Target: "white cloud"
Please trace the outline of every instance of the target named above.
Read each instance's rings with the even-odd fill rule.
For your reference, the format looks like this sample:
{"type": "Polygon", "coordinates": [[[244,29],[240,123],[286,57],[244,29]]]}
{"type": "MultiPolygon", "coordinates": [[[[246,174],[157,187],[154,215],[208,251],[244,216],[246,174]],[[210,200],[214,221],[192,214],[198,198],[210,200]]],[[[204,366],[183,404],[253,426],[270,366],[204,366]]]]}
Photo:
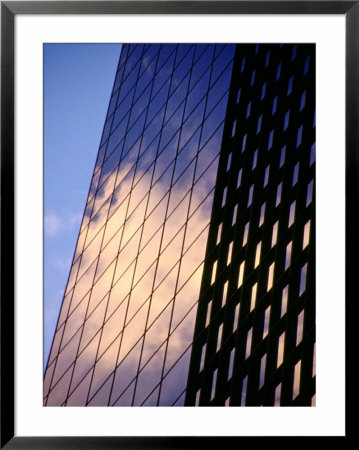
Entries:
{"type": "Polygon", "coordinates": [[[72,211],[67,211],[68,216],[67,221],[71,228],[74,227],[79,227],[80,223],[82,219],[82,214],[77,212],[78,213],[70,212],[72,211]]]}
{"type": "Polygon", "coordinates": [[[82,214],[78,212],[74,212],[69,210],[65,210],[60,213],[53,213],[53,212],[46,214],[44,220],[44,224],[45,234],[50,237],[54,237],[58,236],[61,232],[71,231],[79,227],[82,218],[82,214]]]}
{"type": "Polygon", "coordinates": [[[56,236],[60,232],[63,225],[61,220],[57,215],[53,214],[49,214],[45,216],[44,220],[45,234],[52,237],[56,236]]]}

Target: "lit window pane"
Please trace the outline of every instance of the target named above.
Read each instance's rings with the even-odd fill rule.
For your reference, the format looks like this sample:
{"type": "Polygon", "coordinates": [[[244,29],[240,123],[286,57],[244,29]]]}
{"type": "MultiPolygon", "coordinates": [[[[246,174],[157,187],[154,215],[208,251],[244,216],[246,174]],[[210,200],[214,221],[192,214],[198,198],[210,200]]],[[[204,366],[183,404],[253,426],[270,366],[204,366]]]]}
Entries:
{"type": "Polygon", "coordinates": [[[252,73],[250,86],[251,85],[252,87],[255,81],[255,75],[256,71],[254,70],[252,73]]]}
{"type": "Polygon", "coordinates": [[[243,237],[243,241],[242,246],[245,246],[247,242],[248,238],[249,227],[249,223],[248,221],[246,225],[245,225],[243,237]]]}
{"type": "Polygon", "coordinates": [[[259,265],[261,253],[261,248],[262,242],[258,243],[257,245],[255,259],[254,268],[255,268],[259,265]]]}
{"type": "Polygon", "coordinates": [[[246,350],[245,354],[245,358],[246,360],[249,356],[251,352],[252,340],[253,328],[251,328],[248,332],[247,337],[246,350]]]}
{"type": "Polygon", "coordinates": [[[308,185],[307,192],[306,204],[306,208],[312,202],[313,190],[313,181],[312,179],[308,185]]]}
{"type": "Polygon", "coordinates": [[[294,76],[293,78],[293,76],[289,79],[288,84],[287,96],[288,95],[290,95],[292,91],[293,87],[294,76]]]}
{"type": "Polygon", "coordinates": [[[311,221],[309,220],[305,225],[303,235],[303,249],[304,249],[308,246],[310,237],[310,225],[311,221]]]}
{"type": "Polygon", "coordinates": [[[222,301],[222,308],[225,305],[227,297],[228,287],[228,281],[226,281],[223,288],[222,301]]]}
{"type": "Polygon", "coordinates": [[[239,318],[240,307],[240,303],[239,302],[236,306],[235,310],[234,319],[234,329],[237,329],[238,328],[239,318]]]}
{"type": "Polygon", "coordinates": [[[232,153],[229,153],[227,162],[227,166],[226,171],[228,172],[230,169],[231,165],[232,153]]]}
{"type": "Polygon", "coordinates": [[[272,110],[272,115],[274,115],[276,111],[277,107],[278,96],[276,96],[273,101],[272,110]]]}
{"type": "Polygon", "coordinates": [[[298,181],[299,164],[299,161],[294,167],[293,173],[292,186],[294,186],[298,181]]]}
{"type": "Polygon", "coordinates": [[[281,383],[276,387],[275,391],[274,406],[280,406],[281,389],[281,383]]]}
{"type": "Polygon", "coordinates": [[[300,109],[301,112],[305,106],[306,98],[306,91],[304,91],[301,96],[300,109]]]}
{"type": "Polygon", "coordinates": [[[234,137],[236,131],[236,127],[237,121],[236,119],[233,123],[232,130],[232,137],[234,137]]]}
{"type": "Polygon", "coordinates": [[[310,166],[314,163],[315,159],[316,148],[316,144],[314,142],[311,147],[310,157],[309,166],[310,166]]]}
{"type": "Polygon", "coordinates": [[[269,135],[268,143],[268,147],[267,150],[270,150],[271,149],[273,144],[273,140],[274,130],[272,130],[269,135]]]}
{"type": "Polygon", "coordinates": [[[244,271],[245,262],[243,261],[240,266],[238,282],[238,288],[242,285],[243,281],[244,271]]]}
{"type": "Polygon", "coordinates": [[[252,170],[256,167],[258,154],[258,150],[257,150],[254,152],[252,166],[252,170]]]}
{"type": "Polygon", "coordinates": [[[261,96],[261,100],[263,100],[265,96],[266,90],[266,84],[265,82],[262,86],[261,96]]]}
{"type": "Polygon", "coordinates": [[[250,311],[252,311],[254,309],[256,301],[257,291],[257,284],[256,282],[252,288],[251,301],[250,307],[250,311]]]}
{"type": "Polygon", "coordinates": [[[236,204],[233,211],[232,224],[233,227],[236,222],[237,214],[238,207],[238,204],[236,204]]]}
{"type": "Polygon", "coordinates": [[[233,240],[229,245],[227,259],[227,266],[231,263],[232,259],[233,247],[233,240]]]}
{"type": "Polygon", "coordinates": [[[223,191],[222,204],[222,208],[226,203],[227,191],[227,187],[225,187],[223,191]]]}
{"type": "Polygon", "coordinates": [[[278,347],[277,364],[277,368],[281,365],[283,361],[284,351],[284,347],[285,333],[282,333],[278,341],[278,347]]]}
{"type": "Polygon", "coordinates": [[[220,223],[218,227],[217,239],[216,244],[217,245],[219,244],[221,237],[222,229],[222,225],[224,224],[220,223]]]}
{"type": "Polygon", "coordinates": [[[299,296],[302,295],[306,288],[307,267],[307,262],[302,268],[301,270],[300,281],[299,296]]]}
{"type": "Polygon", "coordinates": [[[301,364],[301,360],[296,363],[294,370],[293,390],[293,394],[292,398],[293,400],[298,396],[300,389],[300,380],[301,364]]]}
{"type": "Polygon", "coordinates": [[[267,291],[268,291],[272,288],[273,284],[274,272],[275,263],[273,262],[270,266],[268,272],[268,276],[267,291]]]}
{"type": "Polygon", "coordinates": [[[215,395],[215,391],[216,385],[217,375],[218,369],[216,369],[213,374],[212,384],[211,397],[211,401],[212,401],[215,395]]]}
{"type": "Polygon", "coordinates": [[[260,215],[259,226],[259,228],[262,224],[263,226],[265,214],[266,203],[264,203],[261,207],[260,215]]]}
{"type": "Polygon", "coordinates": [[[246,118],[248,118],[250,115],[251,110],[251,106],[252,102],[250,101],[247,106],[246,118]]]}
{"type": "Polygon", "coordinates": [[[287,111],[284,118],[284,123],[283,130],[285,131],[288,127],[289,123],[289,119],[290,111],[287,111]]]}
{"type": "Polygon", "coordinates": [[[276,201],[275,207],[276,205],[276,207],[280,204],[281,200],[282,187],[282,183],[280,183],[277,188],[276,201]]]}
{"type": "Polygon", "coordinates": [[[210,321],[211,312],[212,304],[212,300],[208,303],[207,310],[206,320],[206,324],[205,326],[207,327],[210,321]]]}
{"type": "Polygon", "coordinates": [[[269,177],[269,172],[270,166],[267,166],[265,172],[264,176],[264,180],[263,187],[266,187],[268,183],[269,177]]]}
{"type": "Polygon", "coordinates": [[[288,298],[288,285],[283,289],[282,294],[281,312],[281,317],[283,317],[287,310],[288,298]]]}
{"type": "Polygon", "coordinates": [[[297,138],[296,147],[297,149],[302,142],[303,126],[304,125],[301,125],[298,130],[297,133],[297,138]]]}
{"type": "Polygon", "coordinates": [[[264,319],[263,336],[263,340],[268,334],[269,328],[270,314],[271,310],[271,306],[268,306],[266,310],[265,311],[264,319]]]}
{"type": "Polygon", "coordinates": [[[239,89],[237,94],[237,98],[236,103],[238,104],[240,100],[241,93],[241,89],[239,89]]]}
{"type": "Polygon", "coordinates": [[[278,231],[278,220],[273,226],[272,236],[271,247],[272,247],[277,243],[278,231]]]}
{"type": "Polygon", "coordinates": [[[201,353],[200,365],[199,372],[201,372],[203,370],[205,358],[206,350],[206,343],[205,343],[202,348],[201,353]]]}
{"type": "Polygon", "coordinates": [[[212,273],[211,284],[213,284],[216,278],[217,266],[217,260],[216,260],[213,265],[212,273]]]}
{"type": "Polygon", "coordinates": [[[199,406],[200,392],[201,392],[200,389],[199,389],[196,394],[195,402],[195,406],[199,406]]]}
{"type": "Polygon", "coordinates": [[[254,186],[253,184],[250,188],[248,198],[247,208],[248,207],[252,204],[253,194],[254,186]]]}
{"type": "Polygon", "coordinates": [[[296,345],[297,345],[302,341],[303,335],[303,330],[304,314],[304,310],[299,313],[297,320],[297,330],[296,341],[296,345]]]}
{"type": "Polygon", "coordinates": [[[281,151],[281,153],[279,167],[280,168],[284,165],[285,159],[286,150],[286,146],[284,146],[281,151]]]}
{"type": "Polygon", "coordinates": [[[260,388],[263,386],[265,377],[266,361],[266,359],[267,355],[265,353],[261,359],[260,369],[260,373],[259,388],[260,388]]]}
{"type": "Polygon", "coordinates": [[[241,168],[238,173],[237,184],[237,189],[239,188],[241,184],[242,170],[241,168]]]}
{"type": "Polygon", "coordinates": [[[291,263],[292,244],[292,242],[291,241],[287,246],[286,248],[285,265],[285,269],[286,271],[289,267],[291,263]]]}
{"type": "Polygon", "coordinates": [[[246,146],[247,134],[245,134],[242,141],[242,147],[241,152],[243,153],[245,150],[246,146]]]}
{"type": "Polygon", "coordinates": [[[296,44],[294,45],[293,45],[292,49],[291,62],[294,61],[295,57],[296,57],[297,49],[297,44],[296,44]]]}
{"type": "Polygon", "coordinates": [[[221,324],[218,330],[217,341],[217,342],[216,352],[218,352],[220,348],[222,339],[223,325],[224,324],[221,324]]]}
{"type": "Polygon", "coordinates": [[[248,376],[246,376],[243,380],[242,386],[241,401],[241,406],[245,406],[246,398],[247,384],[248,380],[248,376]]]}
{"type": "Polygon", "coordinates": [[[232,377],[233,373],[233,366],[235,353],[235,349],[234,348],[231,350],[230,357],[228,373],[228,379],[230,379],[232,377]]]}
{"type": "Polygon", "coordinates": [[[294,222],[295,217],[295,213],[296,203],[295,201],[291,204],[289,214],[288,228],[292,226],[294,222]]]}

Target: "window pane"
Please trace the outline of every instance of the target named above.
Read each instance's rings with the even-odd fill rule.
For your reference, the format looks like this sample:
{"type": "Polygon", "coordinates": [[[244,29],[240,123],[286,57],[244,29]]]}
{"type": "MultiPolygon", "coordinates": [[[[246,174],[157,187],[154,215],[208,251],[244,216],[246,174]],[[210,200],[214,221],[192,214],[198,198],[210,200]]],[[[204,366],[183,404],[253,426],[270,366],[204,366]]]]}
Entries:
{"type": "Polygon", "coordinates": [[[264,319],[263,336],[263,340],[268,334],[269,326],[270,316],[271,306],[268,306],[266,310],[265,311],[264,319]]]}
{"type": "Polygon", "coordinates": [[[238,288],[242,285],[243,281],[244,269],[245,262],[243,261],[240,266],[238,282],[238,288]]]}
{"type": "Polygon", "coordinates": [[[293,400],[298,396],[300,389],[300,380],[301,364],[301,360],[296,363],[294,370],[293,390],[293,397],[292,395],[293,400]]]}
{"type": "Polygon", "coordinates": [[[278,345],[277,364],[277,368],[281,365],[283,361],[284,351],[284,347],[285,333],[282,333],[280,337],[279,336],[278,345]]]}
{"type": "Polygon", "coordinates": [[[253,328],[252,328],[248,331],[247,336],[247,340],[246,347],[245,358],[246,360],[249,356],[251,352],[252,340],[253,328]]]}
{"type": "Polygon", "coordinates": [[[287,310],[288,298],[288,285],[283,289],[282,294],[281,312],[281,318],[285,314],[287,310]]]}
{"type": "Polygon", "coordinates": [[[268,271],[268,275],[267,290],[268,291],[272,288],[273,284],[274,272],[275,263],[273,262],[270,266],[268,271]]]}
{"type": "Polygon", "coordinates": [[[310,220],[305,224],[304,228],[303,237],[303,247],[301,248],[305,249],[308,246],[310,237],[310,225],[311,221],[310,220]]]}

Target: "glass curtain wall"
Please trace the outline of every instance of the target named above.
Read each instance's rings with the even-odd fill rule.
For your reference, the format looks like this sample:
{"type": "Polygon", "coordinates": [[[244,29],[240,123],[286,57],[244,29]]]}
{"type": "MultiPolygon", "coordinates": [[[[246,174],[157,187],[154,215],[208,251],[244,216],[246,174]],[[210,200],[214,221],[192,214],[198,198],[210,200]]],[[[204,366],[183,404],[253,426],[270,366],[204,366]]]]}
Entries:
{"type": "Polygon", "coordinates": [[[195,322],[215,186],[235,48],[234,45],[192,44],[124,44],[121,54],[77,244],[47,365],[44,381],[44,406],[158,406],[183,405],[195,322]]]}

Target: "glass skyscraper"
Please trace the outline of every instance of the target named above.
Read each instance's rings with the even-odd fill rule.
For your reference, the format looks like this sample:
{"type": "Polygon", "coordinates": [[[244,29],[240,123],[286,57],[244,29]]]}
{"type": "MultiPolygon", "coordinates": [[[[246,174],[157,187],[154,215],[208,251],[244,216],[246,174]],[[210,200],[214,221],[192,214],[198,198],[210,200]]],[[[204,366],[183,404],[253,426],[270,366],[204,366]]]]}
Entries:
{"type": "Polygon", "coordinates": [[[310,404],[315,393],[314,352],[315,333],[314,258],[315,47],[311,45],[151,44],[125,44],[122,50],[80,231],[44,378],[44,406],[141,406],[310,404]]]}

